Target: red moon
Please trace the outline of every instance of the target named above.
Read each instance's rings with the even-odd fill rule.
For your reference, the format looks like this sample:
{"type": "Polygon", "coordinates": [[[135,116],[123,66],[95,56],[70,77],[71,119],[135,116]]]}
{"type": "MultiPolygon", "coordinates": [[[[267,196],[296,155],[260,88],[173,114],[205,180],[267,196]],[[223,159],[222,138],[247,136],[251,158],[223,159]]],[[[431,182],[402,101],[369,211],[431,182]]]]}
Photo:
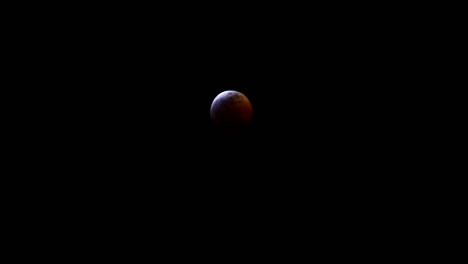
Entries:
{"type": "Polygon", "coordinates": [[[252,120],[253,112],[252,106],[248,98],[243,94],[239,92],[232,90],[228,90],[223,92],[216,96],[212,103],[211,108],[211,118],[214,124],[220,127],[230,129],[239,129],[244,127],[250,124],[252,120]]]}

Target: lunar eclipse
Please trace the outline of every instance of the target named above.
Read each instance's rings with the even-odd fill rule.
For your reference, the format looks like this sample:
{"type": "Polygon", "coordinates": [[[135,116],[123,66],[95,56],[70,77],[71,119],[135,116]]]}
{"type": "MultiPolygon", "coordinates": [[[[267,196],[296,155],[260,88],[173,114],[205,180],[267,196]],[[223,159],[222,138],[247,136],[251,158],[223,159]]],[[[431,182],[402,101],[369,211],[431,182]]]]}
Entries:
{"type": "Polygon", "coordinates": [[[217,95],[214,99],[211,105],[210,113],[213,124],[218,127],[227,130],[238,130],[243,128],[247,126],[252,122],[253,112],[252,106],[250,100],[242,93],[237,91],[231,90],[227,90],[217,95]]]}

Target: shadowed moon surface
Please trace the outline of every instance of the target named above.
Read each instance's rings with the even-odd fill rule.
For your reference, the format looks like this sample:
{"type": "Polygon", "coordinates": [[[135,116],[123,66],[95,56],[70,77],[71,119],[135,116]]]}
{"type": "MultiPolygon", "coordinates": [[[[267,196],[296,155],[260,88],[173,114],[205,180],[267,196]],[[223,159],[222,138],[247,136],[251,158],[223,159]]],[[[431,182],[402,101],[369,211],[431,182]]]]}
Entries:
{"type": "Polygon", "coordinates": [[[252,106],[248,98],[243,94],[239,92],[232,90],[228,90],[223,92],[216,96],[212,103],[211,108],[211,118],[214,124],[222,128],[229,129],[240,129],[250,124],[252,120],[253,111],[252,106]]]}

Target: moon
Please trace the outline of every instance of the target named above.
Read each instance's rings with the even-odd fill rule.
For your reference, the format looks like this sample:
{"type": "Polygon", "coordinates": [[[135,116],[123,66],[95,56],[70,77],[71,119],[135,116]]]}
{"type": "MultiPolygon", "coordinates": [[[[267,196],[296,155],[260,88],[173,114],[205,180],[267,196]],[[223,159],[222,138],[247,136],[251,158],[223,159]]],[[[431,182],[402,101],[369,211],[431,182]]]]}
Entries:
{"type": "Polygon", "coordinates": [[[242,93],[237,91],[231,90],[226,90],[216,96],[211,105],[210,114],[211,114],[211,118],[214,124],[219,127],[229,129],[240,129],[250,124],[252,120],[253,115],[253,111],[251,103],[247,97],[242,93]]]}

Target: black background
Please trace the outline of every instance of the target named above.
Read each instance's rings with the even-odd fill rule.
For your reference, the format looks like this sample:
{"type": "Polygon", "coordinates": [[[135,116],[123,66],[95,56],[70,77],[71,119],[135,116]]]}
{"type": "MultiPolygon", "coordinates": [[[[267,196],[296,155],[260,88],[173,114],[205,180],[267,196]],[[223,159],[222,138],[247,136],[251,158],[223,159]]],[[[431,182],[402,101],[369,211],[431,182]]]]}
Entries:
{"type": "MultiPolygon", "coordinates": [[[[251,180],[278,177],[293,185],[295,175],[303,175],[296,180],[305,181],[327,172],[343,175],[351,172],[368,170],[377,163],[388,147],[397,141],[398,129],[393,124],[403,101],[399,89],[404,88],[398,63],[398,43],[393,43],[387,25],[376,18],[380,13],[363,16],[341,9],[321,7],[303,9],[254,7],[246,8],[222,8],[215,12],[208,8],[165,8],[152,6],[124,11],[107,7],[94,9],[60,23],[62,18],[51,21],[53,28],[42,26],[35,41],[41,44],[44,63],[36,65],[42,69],[39,79],[47,88],[38,92],[48,98],[43,108],[49,108],[49,114],[42,115],[46,129],[50,124],[55,127],[49,135],[59,141],[60,150],[74,155],[77,167],[89,172],[94,165],[107,174],[124,173],[154,175],[180,174],[190,182],[201,177],[207,180],[229,178],[228,174],[238,174],[251,180]],[[252,125],[238,134],[225,134],[212,126],[209,114],[210,104],[217,94],[230,88],[246,94],[254,106],[254,119],[252,125]]],[[[241,186],[250,185],[240,180],[241,186]]]]}
{"type": "MultiPolygon", "coordinates": [[[[83,210],[81,221],[111,232],[115,217],[141,223],[145,232],[150,232],[151,222],[164,221],[163,227],[175,225],[180,232],[193,233],[219,228],[234,237],[253,229],[265,239],[279,234],[271,231],[275,225],[292,229],[312,220],[317,232],[354,232],[356,225],[376,225],[385,214],[381,211],[394,196],[387,195],[400,179],[389,175],[398,169],[401,139],[406,130],[395,125],[405,103],[403,76],[408,73],[400,67],[399,41],[389,37],[392,33],[385,21],[377,19],[382,12],[352,12],[344,7],[201,7],[121,7],[114,9],[107,6],[88,9],[84,13],[62,12],[63,18],[54,17],[49,25],[33,25],[37,34],[32,37],[37,49],[34,67],[40,72],[33,80],[40,87],[31,98],[45,98],[36,103],[41,111],[31,113],[33,138],[38,146],[33,154],[41,158],[35,168],[49,173],[41,181],[62,194],[51,198],[64,202],[62,207],[83,210]],[[245,94],[253,104],[254,116],[251,126],[237,133],[225,133],[212,126],[209,113],[212,100],[223,90],[236,90],[245,94]]],[[[408,117],[397,122],[412,122],[408,117]]]]}
{"type": "Polygon", "coordinates": [[[388,142],[392,111],[397,112],[398,106],[390,107],[398,88],[394,88],[397,72],[389,58],[396,49],[380,32],[385,32],[385,24],[371,24],[371,18],[361,20],[355,15],[342,11],[328,11],[307,13],[260,9],[238,11],[228,8],[218,12],[183,9],[161,9],[153,7],[158,13],[102,10],[60,28],[56,42],[50,43],[59,55],[50,72],[58,89],[51,92],[50,97],[64,108],[62,120],[71,126],[68,131],[75,141],[92,155],[102,155],[104,159],[145,160],[142,167],[146,168],[154,160],[166,165],[174,163],[200,163],[202,168],[220,164],[219,160],[250,161],[251,169],[270,168],[258,165],[268,160],[284,162],[301,158],[336,164],[351,163],[361,154],[370,157],[372,152],[388,142]],[[237,135],[225,135],[212,126],[209,115],[210,104],[216,95],[230,88],[244,93],[251,99],[254,109],[254,121],[251,127],[237,135]]]}

